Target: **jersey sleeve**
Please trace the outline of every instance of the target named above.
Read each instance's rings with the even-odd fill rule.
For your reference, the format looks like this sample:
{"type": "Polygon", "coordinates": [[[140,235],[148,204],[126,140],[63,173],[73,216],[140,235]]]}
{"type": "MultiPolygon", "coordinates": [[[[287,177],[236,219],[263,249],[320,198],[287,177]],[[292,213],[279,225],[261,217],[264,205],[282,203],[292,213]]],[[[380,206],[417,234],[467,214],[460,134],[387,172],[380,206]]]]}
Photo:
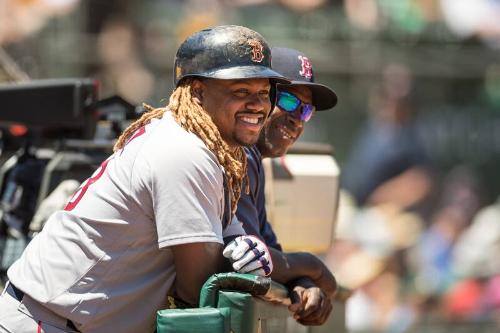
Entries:
{"type": "Polygon", "coordinates": [[[282,252],[282,247],[278,242],[277,237],[272,227],[267,218],[267,214],[265,202],[265,175],[263,171],[260,175],[260,185],[257,192],[256,201],[256,205],[258,216],[259,222],[260,234],[263,239],[268,246],[276,249],[282,252]]]}
{"type": "Polygon", "coordinates": [[[156,156],[146,156],[147,166],[149,175],[147,178],[151,194],[153,218],[157,228],[159,248],[182,244],[197,242],[214,242],[223,243],[221,221],[223,198],[223,184],[222,171],[214,156],[201,142],[197,143],[183,141],[176,144],[165,143],[164,152],[157,152],[156,156]]]}
{"type": "Polygon", "coordinates": [[[246,235],[246,231],[244,230],[242,222],[239,221],[236,215],[234,215],[230,223],[223,231],[223,236],[224,238],[237,236],[246,235]]]}
{"type": "Polygon", "coordinates": [[[247,155],[247,173],[250,189],[249,193],[242,193],[238,205],[236,215],[238,219],[243,223],[243,227],[248,235],[255,235],[264,241],[268,246],[281,250],[281,246],[278,244],[276,236],[272,228],[267,220],[267,214],[265,206],[265,200],[264,189],[265,181],[264,172],[259,154],[256,151],[256,147],[244,148],[247,155]]]}

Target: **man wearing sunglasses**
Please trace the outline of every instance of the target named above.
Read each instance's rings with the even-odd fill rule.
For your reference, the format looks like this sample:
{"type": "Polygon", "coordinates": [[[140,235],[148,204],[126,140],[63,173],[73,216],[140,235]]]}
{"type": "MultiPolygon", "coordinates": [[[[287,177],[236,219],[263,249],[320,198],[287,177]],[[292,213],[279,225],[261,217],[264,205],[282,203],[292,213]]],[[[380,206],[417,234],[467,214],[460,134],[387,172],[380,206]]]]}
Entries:
{"type": "Polygon", "coordinates": [[[262,158],[283,156],[302,134],[305,123],[311,119],[315,111],[328,110],[337,104],[337,96],[330,88],[314,82],[314,77],[311,62],[304,54],[296,50],[285,48],[272,48],[272,69],[291,80],[291,84],[278,85],[276,107],[267,120],[256,145],[245,148],[248,161],[247,173],[250,187],[250,193],[241,195],[236,214],[247,234],[256,236],[265,241],[271,252],[274,266],[271,276],[274,280],[286,284],[291,290],[292,304],[289,308],[298,322],[305,325],[321,325],[326,321],[332,309],[331,301],[337,290],[335,278],[321,260],[312,254],[303,252],[283,253],[266,215],[264,190],[265,182],[262,158]]]}

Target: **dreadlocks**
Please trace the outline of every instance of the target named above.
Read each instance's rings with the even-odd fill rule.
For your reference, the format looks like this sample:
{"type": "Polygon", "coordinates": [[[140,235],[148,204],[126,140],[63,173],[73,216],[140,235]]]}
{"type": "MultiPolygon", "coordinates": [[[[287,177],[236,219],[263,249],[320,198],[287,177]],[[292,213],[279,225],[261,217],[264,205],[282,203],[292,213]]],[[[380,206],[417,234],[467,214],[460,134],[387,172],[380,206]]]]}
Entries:
{"type": "Polygon", "coordinates": [[[169,100],[169,105],[165,108],[153,108],[145,104],[146,111],[140,118],[128,126],[120,136],[114,146],[113,150],[116,151],[124,147],[128,139],[132,136],[135,131],[148,123],[155,118],[161,118],[166,111],[170,110],[177,123],[186,130],[197,135],[204,143],[216,156],[220,164],[224,169],[227,179],[228,190],[231,195],[231,205],[232,213],[235,213],[238,201],[241,193],[243,182],[246,178],[246,156],[242,147],[232,150],[222,138],[218,129],[210,117],[199,104],[194,101],[191,90],[192,78],[185,78],[174,91],[169,100]]]}

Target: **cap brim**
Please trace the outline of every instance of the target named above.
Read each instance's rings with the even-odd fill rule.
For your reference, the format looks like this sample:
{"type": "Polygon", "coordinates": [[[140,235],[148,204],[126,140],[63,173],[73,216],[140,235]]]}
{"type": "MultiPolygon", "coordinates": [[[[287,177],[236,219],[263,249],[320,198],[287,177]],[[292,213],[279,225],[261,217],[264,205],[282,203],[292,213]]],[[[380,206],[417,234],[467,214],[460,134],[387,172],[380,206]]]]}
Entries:
{"type": "Polygon", "coordinates": [[[313,103],[317,111],[327,110],[333,108],[337,104],[338,100],[336,93],[328,87],[324,85],[317,83],[301,81],[292,81],[287,85],[298,85],[305,86],[310,89],[312,93],[313,103]]]}
{"type": "Polygon", "coordinates": [[[251,79],[266,78],[270,79],[275,80],[276,83],[285,84],[289,84],[292,82],[286,78],[278,73],[266,67],[262,66],[236,66],[238,67],[233,67],[222,69],[216,71],[196,74],[195,76],[200,76],[209,78],[220,79],[251,79]]]}

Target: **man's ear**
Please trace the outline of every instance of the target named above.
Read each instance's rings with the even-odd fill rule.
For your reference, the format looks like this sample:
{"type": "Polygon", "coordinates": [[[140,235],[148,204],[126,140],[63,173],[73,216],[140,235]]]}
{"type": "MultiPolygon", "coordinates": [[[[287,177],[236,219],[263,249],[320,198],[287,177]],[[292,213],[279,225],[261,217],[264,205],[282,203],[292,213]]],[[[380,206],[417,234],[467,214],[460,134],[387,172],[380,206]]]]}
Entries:
{"type": "Polygon", "coordinates": [[[193,97],[197,103],[201,105],[203,101],[203,94],[205,86],[204,85],[202,81],[196,79],[192,81],[192,86],[191,84],[193,97]]]}

